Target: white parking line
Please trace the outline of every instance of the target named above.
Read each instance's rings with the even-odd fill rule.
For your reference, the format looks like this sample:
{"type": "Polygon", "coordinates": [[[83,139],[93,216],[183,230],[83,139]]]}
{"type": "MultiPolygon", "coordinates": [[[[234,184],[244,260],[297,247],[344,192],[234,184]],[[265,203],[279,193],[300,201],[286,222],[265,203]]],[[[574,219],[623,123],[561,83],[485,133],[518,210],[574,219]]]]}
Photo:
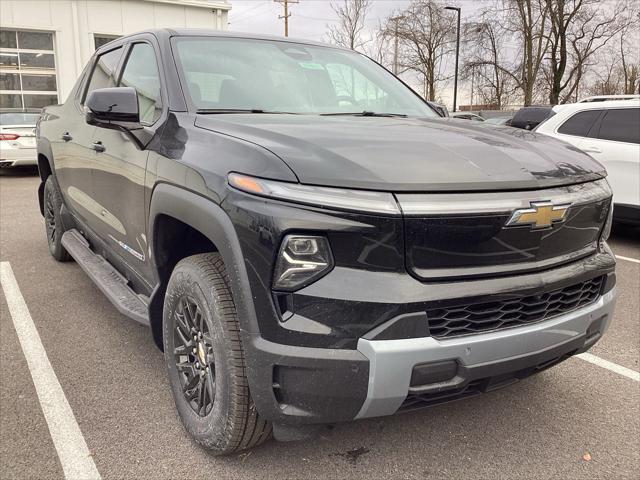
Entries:
{"type": "Polygon", "coordinates": [[[619,365],[601,358],[589,353],[582,353],[575,356],[583,360],[601,367],[636,381],[640,383],[640,372],[619,365]]]}
{"type": "Polygon", "coordinates": [[[52,367],[11,268],[9,262],[0,262],[0,281],[20,344],[26,359],[41,407],[66,478],[87,480],[101,478],[65,395],[52,367]]]}
{"type": "Polygon", "coordinates": [[[623,256],[616,255],[614,256],[618,259],[627,261],[640,264],[640,260],[634,258],[623,256]]]}

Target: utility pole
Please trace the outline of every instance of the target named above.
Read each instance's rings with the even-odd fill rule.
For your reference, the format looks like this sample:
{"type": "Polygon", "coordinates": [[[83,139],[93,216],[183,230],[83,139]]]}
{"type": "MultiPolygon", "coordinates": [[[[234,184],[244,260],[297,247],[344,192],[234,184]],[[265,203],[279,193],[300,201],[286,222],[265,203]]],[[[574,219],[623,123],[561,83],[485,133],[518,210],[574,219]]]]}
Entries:
{"type": "Polygon", "coordinates": [[[444,9],[457,11],[457,29],[456,52],[455,68],[454,87],[453,112],[457,111],[456,110],[457,104],[457,95],[458,73],[459,52],[460,40],[460,25],[461,9],[458,7],[452,7],[448,6],[444,9]]]}
{"type": "Polygon", "coordinates": [[[284,15],[281,15],[277,18],[284,19],[285,31],[284,36],[288,38],[288,27],[289,23],[288,22],[291,15],[288,8],[290,4],[294,4],[299,3],[299,0],[274,0],[275,3],[279,3],[283,4],[284,10],[284,15]]]}
{"type": "Polygon", "coordinates": [[[403,19],[403,16],[399,16],[389,19],[394,22],[395,26],[394,31],[394,50],[393,71],[394,75],[398,75],[398,60],[399,40],[398,36],[399,30],[399,21],[403,19]]]}

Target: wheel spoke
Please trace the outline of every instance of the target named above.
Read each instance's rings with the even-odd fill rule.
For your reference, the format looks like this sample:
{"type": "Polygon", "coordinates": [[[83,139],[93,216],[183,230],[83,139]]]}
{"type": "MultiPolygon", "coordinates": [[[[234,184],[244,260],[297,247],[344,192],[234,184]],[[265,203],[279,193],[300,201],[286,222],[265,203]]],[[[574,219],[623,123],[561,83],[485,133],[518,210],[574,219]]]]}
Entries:
{"type": "Polygon", "coordinates": [[[203,379],[202,378],[198,385],[197,413],[200,414],[202,407],[206,405],[205,401],[206,389],[203,379]]]}
{"type": "Polygon", "coordinates": [[[183,344],[175,347],[174,350],[174,355],[178,356],[183,355],[187,355],[191,353],[192,353],[192,345],[191,340],[189,340],[189,344],[183,344]]]}
{"type": "MultiPolygon", "coordinates": [[[[195,386],[199,383],[200,377],[197,375],[193,375],[189,380],[185,386],[184,385],[183,391],[186,393],[191,390],[193,390],[195,386]]],[[[192,395],[190,399],[194,398],[193,397],[192,395]]]]}
{"type": "Polygon", "coordinates": [[[185,317],[187,318],[191,328],[196,328],[197,326],[195,323],[194,319],[194,315],[191,308],[191,302],[187,299],[184,300],[185,306],[185,317]]]}
{"type": "Polygon", "coordinates": [[[176,332],[180,341],[182,342],[183,346],[187,347],[188,348],[193,346],[193,341],[190,337],[186,337],[179,328],[176,328],[176,332]]]}
{"type": "Polygon", "coordinates": [[[188,356],[187,355],[187,360],[177,362],[176,366],[179,370],[188,369],[191,373],[193,370],[193,363],[188,360],[188,356]]]}
{"type": "Polygon", "coordinates": [[[206,378],[207,379],[206,384],[207,389],[210,402],[210,404],[213,404],[215,397],[215,381],[212,372],[211,368],[210,371],[206,373],[205,379],[206,378]]]}
{"type": "Polygon", "coordinates": [[[204,332],[204,316],[200,313],[200,308],[196,305],[195,317],[194,318],[194,323],[200,332],[204,332]]]}
{"type": "Polygon", "coordinates": [[[185,318],[184,314],[183,314],[176,312],[175,315],[177,322],[177,328],[182,330],[182,332],[185,335],[191,336],[191,330],[185,318]]]}

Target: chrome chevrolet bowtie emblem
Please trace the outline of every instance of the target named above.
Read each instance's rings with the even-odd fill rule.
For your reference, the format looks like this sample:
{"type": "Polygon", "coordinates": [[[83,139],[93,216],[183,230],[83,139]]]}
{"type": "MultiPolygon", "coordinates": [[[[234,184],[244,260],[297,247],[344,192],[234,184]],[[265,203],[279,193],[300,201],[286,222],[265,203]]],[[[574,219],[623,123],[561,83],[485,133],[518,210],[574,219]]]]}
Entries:
{"type": "Polygon", "coordinates": [[[531,202],[531,208],[521,209],[515,210],[505,226],[514,226],[531,225],[532,229],[548,228],[555,223],[563,222],[566,218],[567,212],[571,204],[555,205],[550,202],[531,202]]]}

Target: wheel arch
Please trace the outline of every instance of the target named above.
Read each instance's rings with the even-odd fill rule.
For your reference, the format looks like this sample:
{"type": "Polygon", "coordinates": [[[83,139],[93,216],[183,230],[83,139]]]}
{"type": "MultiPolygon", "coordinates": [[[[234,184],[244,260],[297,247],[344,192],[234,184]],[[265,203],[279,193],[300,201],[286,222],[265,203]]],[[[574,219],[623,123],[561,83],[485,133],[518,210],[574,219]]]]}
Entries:
{"type": "Polygon", "coordinates": [[[38,170],[41,181],[38,190],[38,196],[40,212],[44,217],[44,185],[48,177],[53,174],[52,158],[53,159],[50,143],[45,138],[39,138],[37,148],[37,160],[38,170]]]}
{"type": "MultiPolygon", "coordinates": [[[[206,239],[214,251],[219,252],[225,264],[238,316],[241,332],[246,333],[259,333],[258,326],[246,269],[239,241],[232,222],[224,210],[214,202],[202,196],[174,185],[161,183],[154,188],[150,203],[148,232],[151,236],[151,253],[150,257],[157,280],[157,284],[150,298],[149,313],[151,326],[155,343],[162,349],[162,313],[167,283],[173,268],[178,259],[165,256],[166,248],[163,244],[167,223],[177,222],[188,227],[206,239]]],[[[181,257],[201,252],[205,244],[201,242],[199,248],[187,250],[188,254],[181,257]]],[[[205,241],[196,235],[197,242],[205,241]]]]}

